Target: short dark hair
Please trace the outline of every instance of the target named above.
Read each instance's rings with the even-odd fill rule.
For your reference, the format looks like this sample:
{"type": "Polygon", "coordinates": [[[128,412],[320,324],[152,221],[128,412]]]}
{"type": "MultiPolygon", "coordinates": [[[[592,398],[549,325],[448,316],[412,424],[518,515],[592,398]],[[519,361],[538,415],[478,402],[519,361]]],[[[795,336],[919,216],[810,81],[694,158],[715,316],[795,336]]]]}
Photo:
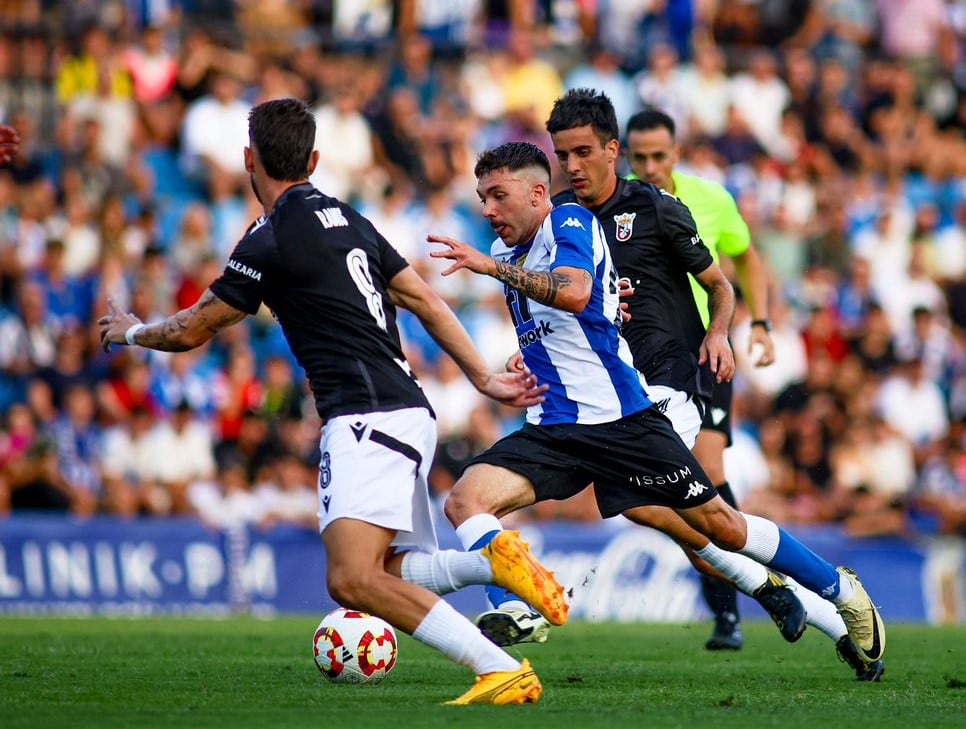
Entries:
{"type": "Polygon", "coordinates": [[[604,94],[585,87],[571,90],[556,100],[546,124],[547,131],[552,134],[583,126],[590,126],[603,144],[620,138],[620,131],[612,101],[604,94]]]}
{"type": "Polygon", "coordinates": [[[249,133],[251,142],[268,176],[278,181],[300,181],[308,178],[308,168],[315,141],[316,126],[314,117],[306,103],[293,97],[263,102],[249,111],[249,133]]]}
{"type": "Polygon", "coordinates": [[[627,127],[627,133],[629,134],[634,131],[648,131],[660,128],[664,128],[668,130],[673,141],[676,132],[674,120],[666,113],[658,109],[649,108],[635,114],[628,120],[627,127]]]}
{"type": "Polygon", "coordinates": [[[477,178],[494,171],[504,169],[515,171],[531,167],[539,167],[545,170],[548,180],[551,176],[551,166],[545,153],[537,146],[528,142],[508,142],[493,149],[483,152],[479,157],[475,166],[474,173],[477,178]]]}

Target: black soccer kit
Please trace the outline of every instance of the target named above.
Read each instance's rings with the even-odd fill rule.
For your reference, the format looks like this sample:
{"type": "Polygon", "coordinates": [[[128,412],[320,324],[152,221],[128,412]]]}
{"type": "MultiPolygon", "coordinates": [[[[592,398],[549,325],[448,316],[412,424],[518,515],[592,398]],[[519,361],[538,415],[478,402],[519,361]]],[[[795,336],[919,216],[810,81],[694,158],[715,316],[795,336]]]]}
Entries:
{"type": "Polygon", "coordinates": [[[216,297],[253,316],[263,302],[270,308],[300,365],[305,369],[320,417],[325,420],[344,414],[377,412],[419,407],[432,411],[402,352],[394,308],[387,291],[389,281],[409,264],[375,229],[371,223],[351,207],[305,183],[288,188],[277,201],[269,217],[257,219],[234,250],[221,276],[209,287],[216,297]]]}
{"type": "MultiPolygon", "coordinates": [[[[629,343],[635,366],[651,385],[662,385],[692,395],[703,410],[710,400],[714,385],[714,376],[708,363],[698,367],[698,353],[706,332],[696,306],[688,275],[700,273],[713,263],[711,253],[701,240],[690,212],[677,198],[649,183],[619,179],[614,194],[599,208],[593,209],[602,225],[618,274],[629,281],[636,293],[626,300],[631,319],[623,324],[621,334],[629,343]]],[[[571,190],[553,197],[556,204],[577,200],[571,190]]]]}

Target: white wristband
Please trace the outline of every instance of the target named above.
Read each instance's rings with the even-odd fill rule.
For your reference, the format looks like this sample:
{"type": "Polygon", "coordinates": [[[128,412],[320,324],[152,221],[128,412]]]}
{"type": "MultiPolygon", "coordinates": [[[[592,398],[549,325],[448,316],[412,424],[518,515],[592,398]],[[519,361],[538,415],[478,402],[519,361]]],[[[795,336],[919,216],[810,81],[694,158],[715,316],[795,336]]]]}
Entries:
{"type": "Polygon", "coordinates": [[[128,345],[135,345],[134,338],[137,333],[146,326],[142,323],[138,323],[131,326],[125,333],[125,340],[128,345]]]}

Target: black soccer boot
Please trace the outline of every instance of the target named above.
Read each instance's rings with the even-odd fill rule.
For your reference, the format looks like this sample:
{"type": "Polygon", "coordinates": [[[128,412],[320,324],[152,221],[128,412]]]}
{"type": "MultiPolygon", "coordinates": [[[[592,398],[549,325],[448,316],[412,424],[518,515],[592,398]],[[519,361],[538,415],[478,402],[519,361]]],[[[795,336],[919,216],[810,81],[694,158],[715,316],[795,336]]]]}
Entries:
{"type": "Polygon", "coordinates": [[[725,650],[741,650],[743,643],[743,637],[737,603],[737,591],[733,585],[721,579],[700,574],[703,595],[714,617],[714,627],[712,635],[705,644],[705,648],[712,651],[725,650]]]}
{"type": "Polygon", "coordinates": [[[835,646],[837,654],[840,660],[848,664],[855,672],[857,681],[866,682],[878,682],[884,673],[884,663],[881,659],[871,663],[866,662],[859,654],[849,635],[844,635],[837,641],[835,646]]]}
{"type": "Polygon", "coordinates": [[[759,602],[776,624],[785,640],[789,642],[795,642],[802,636],[806,627],[806,612],[803,605],[781,576],[769,570],[767,582],[753,593],[752,597],[759,602]]]}

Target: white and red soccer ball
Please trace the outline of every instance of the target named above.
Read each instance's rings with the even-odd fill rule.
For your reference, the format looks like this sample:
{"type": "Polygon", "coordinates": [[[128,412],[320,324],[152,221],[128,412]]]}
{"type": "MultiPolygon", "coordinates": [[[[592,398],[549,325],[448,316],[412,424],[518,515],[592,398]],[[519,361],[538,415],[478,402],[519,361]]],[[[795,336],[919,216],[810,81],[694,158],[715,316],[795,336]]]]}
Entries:
{"type": "Polygon", "coordinates": [[[366,613],[339,608],[324,617],[315,632],[313,643],[314,658],[319,671],[333,683],[366,683],[373,684],[381,682],[395,665],[397,654],[396,634],[391,625],[379,618],[366,613]]]}

